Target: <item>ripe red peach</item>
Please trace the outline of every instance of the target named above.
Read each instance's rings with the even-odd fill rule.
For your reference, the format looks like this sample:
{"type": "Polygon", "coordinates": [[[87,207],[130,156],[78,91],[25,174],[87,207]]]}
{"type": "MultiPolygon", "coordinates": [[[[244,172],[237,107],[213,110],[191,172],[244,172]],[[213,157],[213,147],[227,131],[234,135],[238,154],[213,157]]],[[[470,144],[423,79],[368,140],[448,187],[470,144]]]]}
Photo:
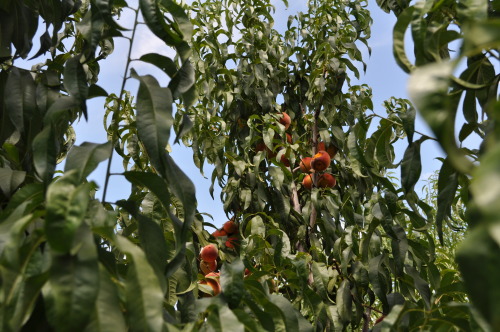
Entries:
{"type": "Polygon", "coordinates": [[[302,159],[299,166],[300,166],[300,170],[304,173],[309,173],[311,169],[311,162],[312,158],[310,157],[304,157],[306,158],[302,158],[302,159]]]}
{"type": "Polygon", "coordinates": [[[317,186],[321,188],[331,188],[335,186],[336,184],[336,179],[332,174],[328,173],[323,173],[319,178],[317,182],[317,186]]]}
{"type": "Polygon", "coordinates": [[[323,171],[329,167],[331,160],[330,156],[329,155],[326,151],[319,151],[318,153],[314,155],[311,161],[311,167],[316,171],[323,171]]]}
{"type": "Polygon", "coordinates": [[[304,178],[302,182],[302,186],[308,190],[311,190],[313,185],[313,179],[311,174],[307,174],[304,178]]]}
{"type": "Polygon", "coordinates": [[[286,139],[289,144],[292,144],[292,135],[288,133],[286,133],[286,139]]]}
{"type": "Polygon", "coordinates": [[[291,166],[290,165],[290,162],[288,158],[284,155],[286,154],[283,154],[280,159],[281,163],[282,163],[287,167],[291,166]]]}
{"type": "Polygon", "coordinates": [[[224,229],[225,233],[230,234],[236,233],[238,230],[238,226],[234,221],[230,220],[223,225],[223,231],[224,229]]]}
{"type": "Polygon", "coordinates": [[[228,235],[225,230],[221,229],[222,230],[217,230],[212,233],[212,236],[217,237],[221,237],[226,236],[228,235]]]}
{"type": "Polygon", "coordinates": [[[328,144],[328,146],[325,145],[325,142],[319,142],[317,146],[317,150],[320,151],[326,151],[329,155],[332,160],[336,154],[338,150],[338,148],[334,145],[332,143],[328,144]]]}
{"type": "Polygon", "coordinates": [[[210,262],[202,261],[204,260],[200,261],[200,269],[204,275],[208,274],[212,272],[216,271],[217,267],[217,261],[210,262]]]}
{"type": "Polygon", "coordinates": [[[217,259],[218,255],[218,251],[217,247],[213,244],[209,244],[202,249],[200,253],[201,259],[206,262],[213,262],[217,259]]]}
{"type": "MultiPolygon", "coordinates": [[[[220,283],[216,280],[211,278],[207,278],[198,282],[201,284],[206,284],[210,286],[212,288],[213,292],[213,296],[216,296],[221,293],[221,288],[220,283]]],[[[208,294],[204,296],[210,296],[208,294]]]]}
{"type": "Polygon", "coordinates": [[[226,247],[233,249],[236,247],[234,246],[239,246],[239,239],[236,237],[229,237],[225,243],[226,247]]]}
{"type": "Polygon", "coordinates": [[[266,150],[267,147],[266,147],[265,143],[261,141],[262,142],[258,142],[255,147],[255,151],[257,152],[266,150]]]}
{"type": "Polygon", "coordinates": [[[288,129],[291,123],[291,119],[289,115],[285,112],[283,112],[279,121],[281,124],[285,126],[285,130],[288,129]]]}

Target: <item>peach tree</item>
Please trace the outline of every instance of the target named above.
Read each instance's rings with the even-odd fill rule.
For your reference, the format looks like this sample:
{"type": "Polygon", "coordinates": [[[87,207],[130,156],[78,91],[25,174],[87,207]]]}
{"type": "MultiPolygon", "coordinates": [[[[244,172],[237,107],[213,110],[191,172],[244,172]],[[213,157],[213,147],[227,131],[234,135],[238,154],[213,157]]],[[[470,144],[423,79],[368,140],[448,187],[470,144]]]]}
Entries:
{"type": "Polygon", "coordinates": [[[395,54],[404,68],[411,72],[416,105],[435,131],[436,139],[415,131],[415,110],[408,100],[393,97],[384,103],[384,114],[375,111],[370,87],[353,83],[365,68],[360,47],[368,51],[371,18],[364,2],[309,0],[306,12],[292,13],[284,30],[273,28],[275,12],[270,0],[211,0],[180,4],[172,0],[19,0],[0,3],[0,330],[115,331],[314,331],[454,328],[473,331],[497,327],[494,276],[475,266],[483,256],[494,270],[496,192],[477,189],[495,173],[495,119],[470,121],[477,99],[487,114],[494,114],[497,78],[485,59],[497,56],[496,6],[482,0],[436,4],[437,8],[391,2],[378,4],[399,15],[395,31],[395,54]],[[171,141],[192,147],[194,162],[202,172],[211,164],[212,197],[216,185],[222,188],[220,199],[229,220],[220,230],[196,207],[195,186],[169,154],[171,141]],[[471,163],[450,139],[455,98],[447,83],[465,93],[467,123],[461,137],[474,132],[489,134],[482,150],[469,152],[475,157],[484,151],[485,162],[471,163]],[[420,145],[437,139],[449,154],[439,174],[436,199],[423,199],[414,191],[421,172],[420,145]],[[99,85],[99,71],[119,38],[129,41],[119,94],[111,94],[99,85]],[[138,27],[143,25],[175,51],[175,58],[152,52],[132,60],[130,56],[138,27]],[[454,63],[424,66],[446,57],[448,41],[465,38],[461,55],[479,61],[460,78],[448,76],[454,63]],[[75,147],[75,120],[102,116],[108,137],[107,142],[87,142],[75,147]],[[470,225],[471,216],[480,221],[458,255],[466,287],[452,257],[454,245],[441,246],[456,239],[445,221],[459,218],[470,225]],[[401,46],[403,32],[411,22],[416,32],[431,34],[436,39],[420,37],[430,45],[415,43],[418,69],[407,64],[401,46]],[[129,184],[130,196],[112,203],[106,199],[112,177],[119,177],[129,184]],[[137,60],[156,66],[169,78],[166,83],[133,67],[137,60]],[[445,31],[451,9],[468,29],[463,35],[445,31]],[[100,163],[108,166],[101,186],[87,179],[100,163]],[[89,98],[105,97],[100,114],[87,108],[89,98]],[[486,293],[478,287],[475,272],[490,282],[492,292],[486,293]],[[43,59],[30,69],[22,68],[21,58],[43,59]],[[113,174],[110,163],[120,157],[125,171],[113,174]],[[397,144],[407,146],[402,161],[396,157],[397,144]],[[133,22],[116,23],[125,12],[132,13],[133,22]],[[301,167],[301,159],[313,157],[310,167],[301,167]],[[131,79],[138,83],[137,92],[127,89],[131,79]],[[32,50],[34,36],[40,37],[39,50],[32,50]],[[469,201],[469,183],[472,176],[471,189],[478,197],[469,201]],[[400,182],[391,175],[400,166],[400,182]],[[430,74],[429,85],[420,84],[430,74]]]}

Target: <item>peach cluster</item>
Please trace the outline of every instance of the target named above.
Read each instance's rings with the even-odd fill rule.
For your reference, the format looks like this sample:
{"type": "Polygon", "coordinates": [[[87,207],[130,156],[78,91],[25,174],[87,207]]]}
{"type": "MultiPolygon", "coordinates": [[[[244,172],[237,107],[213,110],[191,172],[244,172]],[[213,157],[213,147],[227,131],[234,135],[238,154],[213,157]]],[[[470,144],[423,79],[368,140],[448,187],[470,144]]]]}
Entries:
{"type": "Polygon", "coordinates": [[[327,170],[331,163],[331,160],[337,152],[337,148],[332,144],[325,146],[325,142],[319,142],[317,148],[318,152],[312,157],[304,157],[301,161],[299,167],[303,173],[307,173],[303,179],[302,184],[304,188],[311,190],[314,184],[313,178],[313,174],[308,174],[313,172],[317,174],[317,179],[316,186],[320,188],[330,188],[336,186],[336,179],[331,173],[323,173],[327,170]]]}
{"type": "Polygon", "coordinates": [[[230,220],[225,223],[221,229],[219,229],[212,233],[213,236],[217,238],[218,237],[227,237],[226,241],[225,242],[225,246],[228,248],[233,249],[236,247],[234,246],[239,246],[239,240],[238,235],[237,237],[239,231],[238,226],[233,220],[230,220]]]}
{"type": "Polygon", "coordinates": [[[207,244],[200,252],[200,268],[201,272],[205,275],[204,279],[199,281],[199,284],[204,284],[210,286],[212,289],[214,296],[218,295],[221,291],[221,287],[219,282],[219,278],[220,274],[216,272],[217,268],[218,249],[215,244],[207,244]]]}

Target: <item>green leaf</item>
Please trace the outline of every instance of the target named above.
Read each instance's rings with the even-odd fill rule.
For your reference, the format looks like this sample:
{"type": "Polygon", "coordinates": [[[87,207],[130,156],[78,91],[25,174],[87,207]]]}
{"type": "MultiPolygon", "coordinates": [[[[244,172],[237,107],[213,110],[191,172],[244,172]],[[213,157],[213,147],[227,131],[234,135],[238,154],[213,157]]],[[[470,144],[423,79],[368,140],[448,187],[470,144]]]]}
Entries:
{"type": "Polygon", "coordinates": [[[409,104],[404,113],[398,113],[400,118],[401,118],[403,125],[403,129],[404,129],[408,139],[408,143],[410,144],[413,142],[413,138],[415,127],[416,110],[415,109],[411,104],[409,104]]]}
{"type": "Polygon", "coordinates": [[[455,135],[455,123],[456,109],[460,95],[454,94],[448,94],[449,90],[450,80],[454,64],[445,62],[431,64],[420,67],[414,71],[409,80],[409,93],[412,100],[426,121],[430,126],[444,150],[448,153],[448,157],[455,168],[459,171],[465,173],[469,173],[472,169],[473,165],[467,158],[462,150],[457,147],[455,135]]]}
{"type": "Polygon", "coordinates": [[[177,73],[177,67],[174,61],[172,61],[169,57],[165,56],[155,53],[147,53],[149,54],[142,55],[139,60],[149,63],[154,65],[160,69],[164,72],[171,78],[177,73]]]}
{"type": "Polygon", "coordinates": [[[386,284],[388,283],[385,279],[384,273],[379,272],[382,268],[382,260],[384,257],[384,255],[380,255],[369,260],[369,265],[369,269],[368,267],[370,283],[372,284],[374,292],[382,303],[384,313],[389,313],[389,304],[387,299],[387,295],[388,290],[386,284]]]}
{"type": "Polygon", "coordinates": [[[500,188],[497,186],[500,185],[500,166],[499,162],[500,158],[500,145],[495,145],[494,147],[481,157],[481,163],[479,167],[475,169],[470,187],[474,198],[475,203],[485,215],[486,218],[496,221],[500,213],[500,188]]]}
{"type": "Polygon", "coordinates": [[[100,144],[85,142],[82,145],[73,147],[68,154],[65,166],[65,173],[75,168],[78,173],[80,181],[85,179],[89,175],[96,169],[99,163],[109,158],[112,152],[112,147],[111,142],[100,144]]]}
{"type": "Polygon", "coordinates": [[[64,68],[64,77],[63,82],[66,89],[70,96],[74,97],[79,104],[82,109],[83,114],[86,120],[88,120],[88,117],[86,105],[86,100],[88,96],[88,92],[89,90],[87,82],[87,76],[81,62],[81,56],[75,56],[69,59],[68,59],[64,68]]]}
{"type": "Polygon", "coordinates": [[[9,75],[6,83],[6,87],[8,87],[8,93],[5,93],[5,110],[11,122],[19,133],[24,133],[24,123],[23,88],[21,76],[21,71],[17,67],[13,67],[9,75]]]}
{"type": "Polygon", "coordinates": [[[457,251],[456,259],[458,263],[464,280],[468,295],[475,306],[489,324],[492,331],[500,330],[500,285],[498,282],[498,275],[500,275],[500,230],[497,219],[496,223],[491,225],[482,225],[471,231],[466,239],[460,246],[457,251]]]}
{"type": "Polygon", "coordinates": [[[171,25],[167,24],[161,11],[158,5],[159,1],[155,0],[139,0],[140,9],[146,24],[151,31],[159,38],[164,41],[168,45],[175,46],[181,44],[183,41],[182,37],[175,31],[173,29],[171,25]]]}
{"type": "Polygon", "coordinates": [[[430,305],[431,296],[431,292],[428,284],[420,275],[417,270],[411,266],[407,265],[405,265],[405,270],[408,275],[412,277],[414,284],[415,287],[419,292],[421,296],[424,301],[425,306],[427,310],[430,310],[431,304],[430,305]]]}
{"type": "Polygon", "coordinates": [[[91,10],[88,10],[84,16],[76,25],[77,29],[82,35],[86,42],[84,47],[85,54],[87,59],[94,57],[94,53],[100,41],[101,42],[104,29],[104,25],[105,21],[100,11],[95,9],[93,3],[91,10]]]}
{"type": "Polygon", "coordinates": [[[112,331],[123,332],[127,331],[127,328],[124,315],[120,309],[120,301],[117,287],[113,282],[109,274],[104,267],[100,263],[99,268],[99,291],[94,308],[94,312],[84,332],[99,332],[112,331]]]}
{"type": "Polygon", "coordinates": [[[132,69],[132,76],[140,81],[139,90],[137,96],[137,128],[139,139],[143,142],[152,164],[160,174],[165,174],[166,161],[165,160],[167,146],[170,134],[170,130],[173,123],[172,112],[172,97],[169,89],[160,87],[156,79],[152,75],[140,76],[132,69]]]}
{"type": "Polygon", "coordinates": [[[89,86],[88,95],[88,99],[94,98],[97,97],[108,97],[108,93],[103,88],[98,85],[94,84],[93,84],[89,86]]]}
{"type": "Polygon", "coordinates": [[[406,55],[405,46],[405,33],[411,23],[415,7],[411,6],[403,10],[401,14],[398,16],[396,24],[394,25],[393,34],[393,51],[396,61],[402,70],[403,69],[406,73],[410,73],[414,69],[414,65],[410,62],[406,55]]]}
{"type": "Polygon", "coordinates": [[[348,279],[344,279],[338,289],[336,299],[337,309],[339,316],[340,320],[346,325],[350,322],[351,318],[352,308],[352,297],[350,289],[350,283],[348,279]]]}
{"type": "Polygon", "coordinates": [[[480,53],[484,49],[492,49],[500,47],[500,19],[496,18],[490,20],[474,22],[469,24],[464,27],[464,54],[468,56],[480,53]]]}
{"type": "Polygon", "coordinates": [[[75,254],[52,252],[52,262],[49,274],[48,287],[44,289],[44,297],[47,302],[47,315],[52,326],[57,326],[57,331],[73,331],[78,330],[87,325],[92,312],[98,295],[99,285],[99,271],[97,258],[98,258],[93,236],[88,227],[84,224],[74,234],[78,243],[78,248],[75,254]]]}
{"type": "Polygon", "coordinates": [[[163,306],[163,295],[158,278],[145,256],[144,252],[127,239],[121,236],[117,236],[115,240],[118,249],[129,257],[131,261],[129,265],[125,289],[125,293],[127,312],[127,320],[130,331],[144,332],[149,331],[153,332],[162,331],[163,321],[163,316],[162,312],[163,306]]]}
{"type": "Polygon", "coordinates": [[[172,92],[174,100],[175,99],[179,98],[181,94],[187,92],[195,82],[195,73],[194,68],[191,63],[189,59],[183,62],[181,67],[174,75],[169,83],[168,87],[172,92]]]}
{"type": "Polygon", "coordinates": [[[26,176],[26,172],[22,171],[13,170],[9,168],[0,168],[0,189],[8,199],[14,191],[24,182],[26,176]]]}
{"type": "Polygon", "coordinates": [[[49,186],[47,190],[47,215],[45,221],[45,230],[48,243],[53,251],[63,253],[68,253],[76,244],[74,242],[77,231],[82,223],[85,216],[90,197],[90,188],[89,184],[85,183],[79,185],[78,174],[76,171],[70,171],[49,186]]]}
{"type": "Polygon", "coordinates": [[[184,41],[190,42],[192,37],[193,31],[193,26],[189,17],[181,6],[175,2],[171,0],[161,0],[161,5],[165,7],[175,20],[177,24],[176,29],[180,35],[182,35],[184,41]]]}
{"type": "Polygon", "coordinates": [[[224,299],[228,302],[229,308],[233,309],[238,307],[243,297],[244,293],[244,288],[243,279],[245,266],[240,259],[232,261],[229,265],[226,261],[223,265],[220,272],[220,280],[223,292],[224,299]]]}
{"type": "Polygon", "coordinates": [[[381,166],[389,168],[393,168],[398,167],[393,164],[394,159],[394,155],[393,146],[391,145],[391,141],[393,133],[393,129],[391,125],[387,125],[381,129],[380,128],[381,133],[378,138],[376,142],[376,156],[381,166]]]}
{"type": "Polygon", "coordinates": [[[448,158],[443,161],[443,164],[440,170],[438,180],[438,189],[436,221],[436,225],[439,238],[442,245],[443,243],[443,238],[442,223],[445,218],[451,214],[451,207],[453,203],[456,193],[458,186],[458,173],[454,170],[448,158]]]}
{"type": "Polygon", "coordinates": [[[160,279],[167,264],[169,253],[162,227],[149,218],[141,214],[137,216],[138,222],[139,239],[142,247],[150,264],[156,271],[160,279]]]}
{"type": "Polygon", "coordinates": [[[190,131],[193,127],[193,123],[187,114],[183,114],[181,123],[180,123],[178,132],[175,138],[174,143],[175,144],[179,143],[179,140],[190,131]]]}
{"type": "Polygon", "coordinates": [[[471,21],[486,21],[488,14],[488,3],[484,1],[478,0],[460,0],[457,7],[457,11],[460,22],[471,21]]]}
{"type": "Polygon", "coordinates": [[[417,141],[410,144],[407,148],[404,154],[401,165],[401,180],[402,186],[406,193],[413,191],[415,185],[418,181],[420,177],[422,169],[420,151],[420,147],[421,143],[426,139],[422,138],[417,141]]]}
{"type": "Polygon", "coordinates": [[[59,151],[59,145],[55,137],[51,126],[49,125],[44,128],[35,138],[32,143],[33,153],[33,162],[37,173],[44,183],[48,184],[52,178],[55,171],[57,159],[59,151]]]}

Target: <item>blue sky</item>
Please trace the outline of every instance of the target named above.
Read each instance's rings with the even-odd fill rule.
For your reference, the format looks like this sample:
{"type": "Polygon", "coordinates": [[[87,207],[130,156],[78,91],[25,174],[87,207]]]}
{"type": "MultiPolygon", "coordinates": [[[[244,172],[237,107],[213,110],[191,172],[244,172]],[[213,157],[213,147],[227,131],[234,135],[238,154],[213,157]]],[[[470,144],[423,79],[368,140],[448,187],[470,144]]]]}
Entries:
{"type": "MultiPolygon", "coordinates": [[[[383,101],[393,96],[404,98],[408,98],[406,88],[408,77],[397,65],[392,54],[392,31],[395,21],[394,15],[385,13],[376,6],[373,1],[369,6],[374,22],[372,28],[372,36],[368,43],[372,49],[372,54],[369,58],[366,49],[362,47],[365,61],[368,65],[366,74],[362,74],[358,83],[353,79],[352,84],[368,84],[373,90],[373,99],[375,112],[385,116],[385,111],[382,106],[383,101]]],[[[173,150],[172,155],[174,159],[185,171],[196,185],[199,211],[211,214],[214,218],[214,224],[220,225],[227,220],[219,198],[220,188],[216,188],[213,201],[209,194],[210,180],[203,177],[193,163],[191,150],[179,145],[172,145],[173,150]]],[[[119,93],[125,62],[125,58],[128,47],[128,42],[122,39],[115,39],[115,51],[106,60],[101,62],[101,70],[99,84],[109,93],[119,93]]],[[[88,103],[89,121],[82,119],[75,126],[77,137],[76,145],[86,141],[100,143],[106,142],[106,134],[103,126],[102,119],[104,112],[104,98],[95,98],[88,103]]],[[[137,58],[142,54],[154,52],[166,55],[174,55],[173,51],[168,48],[142,25],[138,32],[131,58],[137,58]]],[[[435,142],[427,141],[422,145],[422,173],[421,180],[427,178],[435,170],[440,168],[441,163],[434,158],[443,155],[440,149],[435,142]]],[[[275,20],[275,28],[282,32],[285,27],[288,16],[294,14],[299,10],[306,11],[306,1],[290,1],[290,5],[287,9],[280,0],[272,0],[276,7],[275,20]]],[[[128,197],[129,185],[121,176],[111,176],[110,187],[107,196],[107,201],[114,201],[128,197]]],[[[165,74],[149,65],[138,62],[134,62],[132,66],[140,75],[153,74],[164,86],[169,82],[165,74]]],[[[106,161],[88,177],[103,187],[105,176],[106,161]]],[[[132,22],[132,11],[124,11],[119,23],[124,26],[130,26],[132,22]]],[[[113,158],[112,172],[119,173],[123,171],[121,158],[113,158]]],[[[432,136],[426,125],[418,117],[415,129],[432,136]]],[[[137,90],[137,83],[129,79],[126,88],[135,94],[137,90]]],[[[400,160],[404,152],[405,144],[396,148],[397,160],[400,160]]],[[[33,61],[17,64],[28,69],[31,64],[39,62],[42,57],[33,61]]],[[[209,165],[205,165],[205,175],[210,176],[213,168],[209,165]]],[[[97,192],[97,198],[101,197],[103,192],[97,192]]],[[[134,6],[135,1],[129,1],[129,5],[134,6]]]]}

